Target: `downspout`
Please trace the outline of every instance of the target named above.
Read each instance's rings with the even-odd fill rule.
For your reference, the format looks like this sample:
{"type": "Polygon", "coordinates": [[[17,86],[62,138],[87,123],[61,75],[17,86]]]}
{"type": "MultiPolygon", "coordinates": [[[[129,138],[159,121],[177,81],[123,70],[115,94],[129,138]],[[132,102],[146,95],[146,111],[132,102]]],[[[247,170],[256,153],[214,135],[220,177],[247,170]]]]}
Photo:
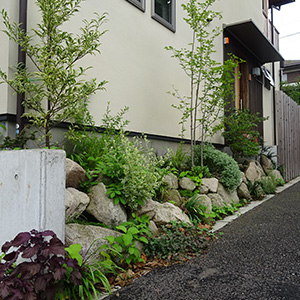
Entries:
{"type": "MultiPolygon", "coordinates": [[[[17,133],[21,132],[24,128],[24,120],[22,119],[22,115],[23,115],[25,111],[24,107],[22,103],[24,98],[25,98],[25,93],[19,94],[18,92],[17,96],[17,100],[16,121],[16,131],[17,133]]],[[[20,29],[24,31],[25,33],[27,30],[27,0],[19,0],[19,19],[20,29]]],[[[22,49],[20,45],[18,47],[18,68],[25,68],[26,66],[26,54],[22,49]]]]}
{"type": "MultiPolygon", "coordinates": [[[[275,147],[277,144],[277,129],[276,110],[276,103],[275,84],[275,64],[273,60],[272,63],[272,74],[274,82],[274,86],[272,87],[273,99],[273,120],[274,134],[273,138],[275,147]]],[[[271,5],[271,30],[271,41],[274,46],[274,28],[273,15],[273,11],[274,5],[271,5]]]]}

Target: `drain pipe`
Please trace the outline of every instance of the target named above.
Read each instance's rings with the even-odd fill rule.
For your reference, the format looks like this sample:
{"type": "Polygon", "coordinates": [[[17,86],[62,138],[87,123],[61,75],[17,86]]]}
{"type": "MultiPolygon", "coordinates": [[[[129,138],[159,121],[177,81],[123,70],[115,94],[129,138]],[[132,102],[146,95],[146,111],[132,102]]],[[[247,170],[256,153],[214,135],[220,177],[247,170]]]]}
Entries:
{"type": "MultiPolygon", "coordinates": [[[[272,89],[273,99],[273,110],[274,108],[273,117],[274,134],[273,138],[275,147],[277,144],[277,129],[276,110],[276,102],[275,83],[275,79],[276,81],[275,74],[275,64],[273,60],[272,62],[272,74],[274,82],[274,85],[272,89]]],[[[274,46],[274,29],[273,10],[274,6],[272,3],[271,8],[271,41],[274,46]]]]}
{"type": "MultiPolygon", "coordinates": [[[[17,100],[16,121],[16,133],[17,133],[21,132],[24,128],[24,120],[22,117],[25,111],[24,107],[22,103],[25,97],[25,93],[19,94],[18,92],[17,96],[17,100]]],[[[27,31],[27,9],[28,5],[27,0],[19,0],[19,19],[20,29],[25,32],[27,31]]],[[[18,68],[25,68],[26,66],[26,54],[19,45],[18,48],[18,68]]]]}

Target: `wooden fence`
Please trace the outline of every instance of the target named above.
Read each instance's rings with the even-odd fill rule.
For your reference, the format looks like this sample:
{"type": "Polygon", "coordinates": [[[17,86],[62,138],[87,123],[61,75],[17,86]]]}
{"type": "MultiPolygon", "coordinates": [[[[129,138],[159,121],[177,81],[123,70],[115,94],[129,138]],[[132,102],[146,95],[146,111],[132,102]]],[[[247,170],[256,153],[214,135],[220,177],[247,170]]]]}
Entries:
{"type": "Polygon", "coordinates": [[[281,91],[276,91],[276,111],[277,133],[278,155],[278,163],[284,167],[285,171],[285,179],[290,180],[300,175],[300,106],[294,101],[281,91]]]}

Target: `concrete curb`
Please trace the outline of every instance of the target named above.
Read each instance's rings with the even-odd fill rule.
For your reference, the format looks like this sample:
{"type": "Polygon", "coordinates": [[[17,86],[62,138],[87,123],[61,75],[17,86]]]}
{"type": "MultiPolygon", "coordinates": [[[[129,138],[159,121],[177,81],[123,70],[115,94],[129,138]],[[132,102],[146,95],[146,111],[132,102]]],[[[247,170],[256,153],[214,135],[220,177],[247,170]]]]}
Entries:
{"type": "MultiPolygon", "coordinates": [[[[247,206],[243,207],[237,212],[236,213],[216,222],[214,226],[212,227],[211,232],[215,232],[219,230],[236,219],[240,216],[246,213],[256,207],[269,200],[275,196],[275,194],[271,194],[266,196],[262,200],[258,201],[251,201],[247,206]]],[[[276,194],[280,193],[288,188],[289,188],[300,181],[300,177],[298,177],[283,185],[285,186],[278,187],[276,190],[276,194]]]]}

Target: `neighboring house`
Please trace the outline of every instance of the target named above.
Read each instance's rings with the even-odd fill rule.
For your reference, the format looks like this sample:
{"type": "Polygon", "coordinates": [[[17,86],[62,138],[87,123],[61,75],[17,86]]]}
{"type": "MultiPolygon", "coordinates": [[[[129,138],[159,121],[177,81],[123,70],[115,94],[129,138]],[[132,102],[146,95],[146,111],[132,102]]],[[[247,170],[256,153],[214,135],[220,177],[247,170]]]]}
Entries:
{"type": "MultiPolygon", "coordinates": [[[[180,113],[171,107],[172,103],[176,103],[176,99],[167,93],[173,86],[183,94],[188,94],[189,81],[176,60],[171,58],[171,53],[163,49],[171,44],[174,48],[186,47],[191,41],[191,31],[183,19],[185,15],[180,5],[186,0],[87,0],[82,2],[80,13],[65,26],[72,31],[78,27],[78,20],[91,17],[94,11],[98,13],[108,12],[109,22],[102,27],[109,30],[102,38],[101,54],[84,60],[84,64],[93,66],[89,73],[91,77],[108,80],[106,91],[98,92],[91,100],[90,108],[97,125],[101,124],[101,120],[107,101],[111,102],[112,111],[116,112],[126,105],[131,109],[126,117],[131,121],[127,129],[137,134],[144,133],[154,142],[174,143],[179,141],[180,125],[180,113]]],[[[216,2],[212,8],[216,11],[222,12],[223,18],[219,23],[211,22],[211,28],[218,26],[224,28],[224,32],[215,42],[215,59],[222,63],[229,53],[234,53],[245,61],[235,70],[242,73],[241,78],[236,77],[234,106],[241,108],[249,107],[252,112],[259,112],[270,119],[260,129],[268,145],[275,145],[274,111],[273,88],[279,89],[279,62],[283,60],[278,50],[278,32],[270,24],[268,17],[269,7],[286,4],[293,1],[257,0],[229,0],[216,2]]],[[[16,95],[5,85],[0,85],[0,121],[6,122],[8,134],[15,132],[16,109],[16,95]]],[[[5,34],[0,34],[1,48],[0,67],[11,75],[13,70],[10,66],[17,64],[18,47],[8,40],[5,34]]],[[[18,20],[19,9],[18,0],[1,1],[1,9],[6,9],[13,18],[18,20]]],[[[28,29],[35,27],[39,20],[33,0],[28,2],[28,29]]],[[[222,145],[224,141],[220,134],[214,137],[213,142],[222,145]]],[[[4,29],[2,23],[0,29],[4,29]]]]}
{"type": "Polygon", "coordinates": [[[282,82],[290,84],[298,82],[300,77],[300,60],[287,60],[283,62],[283,66],[281,70],[281,80],[282,82]]]}

